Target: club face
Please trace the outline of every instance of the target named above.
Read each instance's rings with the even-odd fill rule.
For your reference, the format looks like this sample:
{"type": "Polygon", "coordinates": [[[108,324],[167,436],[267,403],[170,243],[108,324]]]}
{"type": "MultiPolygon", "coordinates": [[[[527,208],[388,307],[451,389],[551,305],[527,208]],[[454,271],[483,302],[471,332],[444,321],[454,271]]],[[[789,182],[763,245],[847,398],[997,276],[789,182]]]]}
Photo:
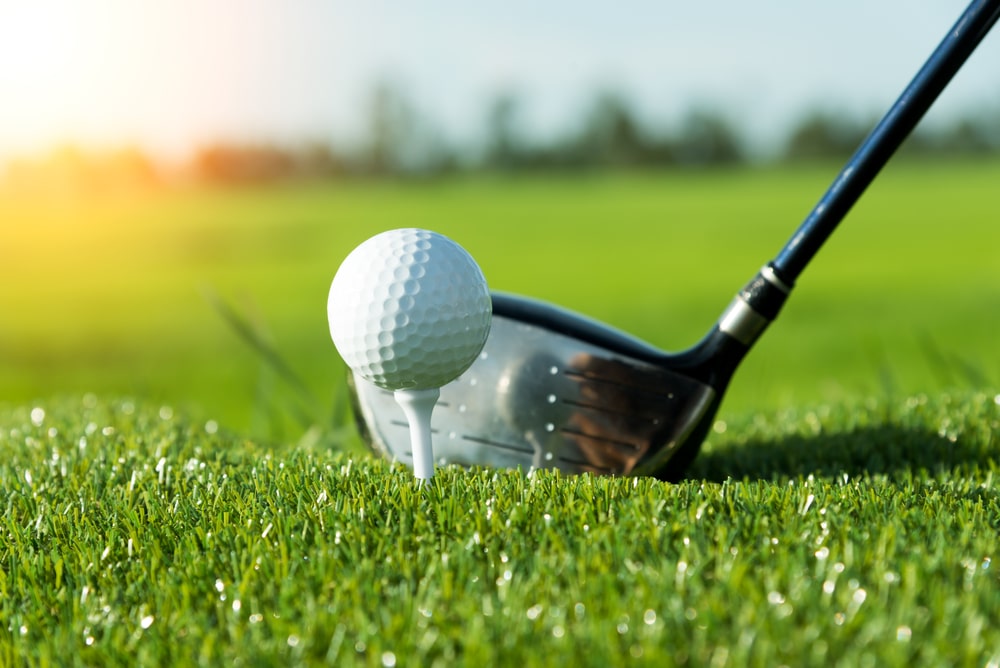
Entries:
{"type": "MultiPolygon", "coordinates": [[[[557,468],[565,472],[625,475],[656,474],[694,433],[702,433],[704,422],[711,419],[718,393],[711,387],[669,368],[667,354],[659,364],[590,342],[596,323],[581,320],[580,330],[588,336],[572,336],[572,325],[557,332],[536,322],[529,322],[495,312],[491,332],[480,357],[462,376],[445,386],[432,416],[433,445],[436,463],[507,468],[557,468]]],[[[356,417],[366,440],[376,452],[412,467],[408,425],[392,394],[356,376],[351,381],[356,417]]],[[[611,338],[624,336],[608,328],[611,338]]]]}

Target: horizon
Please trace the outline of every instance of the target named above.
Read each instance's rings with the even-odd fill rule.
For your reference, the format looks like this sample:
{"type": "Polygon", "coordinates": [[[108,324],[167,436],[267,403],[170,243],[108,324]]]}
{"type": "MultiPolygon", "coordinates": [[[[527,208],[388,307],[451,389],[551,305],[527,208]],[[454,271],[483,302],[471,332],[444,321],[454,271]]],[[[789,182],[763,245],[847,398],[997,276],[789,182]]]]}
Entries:
{"type": "MultiPolygon", "coordinates": [[[[719,110],[758,148],[786,135],[792,121],[815,109],[827,109],[856,119],[879,116],[896,97],[965,6],[961,0],[926,4],[919,13],[905,0],[788,8],[773,0],[750,7],[734,2],[708,7],[640,2],[627,12],[597,4],[533,6],[517,0],[500,9],[463,6],[453,0],[438,0],[415,9],[381,1],[364,3],[305,1],[279,7],[260,0],[203,4],[188,0],[137,5],[101,0],[82,6],[67,0],[16,4],[0,28],[0,84],[8,91],[0,124],[0,164],[70,145],[85,151],[132,147],[163,160],[187,159],[200,146],[215,143],[291,144],[312,141],[349,147],[365,136],[367,99],[378,82],[391,82],[453,142],[466,146],[484,131],[487,106],[494,96],[511,91],[523,101],[526,134],[538,141],[563,131],[595,93],[608,89],[628,99],[640,120],[670,126],[695,106],[719,110]]],[[[921,125],[938,126],[976,109],[1000,110],[999,38],[989,35],[921,125]]]]}

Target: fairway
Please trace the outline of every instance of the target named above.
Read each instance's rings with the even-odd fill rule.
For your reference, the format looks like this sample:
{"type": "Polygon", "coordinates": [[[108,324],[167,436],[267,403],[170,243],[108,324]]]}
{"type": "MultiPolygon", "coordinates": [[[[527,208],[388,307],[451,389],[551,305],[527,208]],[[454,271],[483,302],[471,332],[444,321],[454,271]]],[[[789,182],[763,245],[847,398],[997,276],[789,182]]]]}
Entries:
{"type": "Polygon", "coordinates": [[[998,534],[1000,256],[995,192],[1000,162],[890,165],[806,273],[786,309],[742,366],[687,480],[675,485],[655,480],[443,468],[425,488],[407,470],[364,453],[347,413],[343,367],[329,339],[324,304],[340,260],[359,242],[387,228],[420,225],[456,238],[477,259],[493,289],[531,295],[589,314],[669,350],[690,345],[704,333],[740,287],[779,249],[837,171],[829,166],[536,178],[479,177],[422,182],[352,182],[225,190],[196,188],[35,198],[8,194],[1,198],[0,481],[6,503],[0,511],[0,665],[553,665],[880,666],[993,665],[1000,660],[998,534]]]}
{"type": "MultiPolygon", "coordinates": [[[[343,367],[329,339],[325,313],[326,290],[339,263],[359,241],[387,228],[415,226],[437,230],[459,241],[476,258],[492,288],[548,300],[602,320],[668,350],[680,350],[699,339],[747,279],[774,256],[832,179],[836,165],[566,177],[466,178],[391,183],[341,182],[223,190],[188,188],[136,192],[66,193],[58,196],[0,195],[0,360],[0,397],[19,402],[84,393],[145,398],[274,442],[294,440],[314,421],[324,429],[343,422],[343,367]],[[242,341],[220,313],[220,300],[281,354],[303,385],[293,388],[242,341]]],[[[1000,317],[1000,232],[995,194],[1000,162],[890,164],[805,273],[781,316],[738,371],[721,411],[770,410],[858,396],[996,386],[1000,381],[996,334],[1000,317]]]]}

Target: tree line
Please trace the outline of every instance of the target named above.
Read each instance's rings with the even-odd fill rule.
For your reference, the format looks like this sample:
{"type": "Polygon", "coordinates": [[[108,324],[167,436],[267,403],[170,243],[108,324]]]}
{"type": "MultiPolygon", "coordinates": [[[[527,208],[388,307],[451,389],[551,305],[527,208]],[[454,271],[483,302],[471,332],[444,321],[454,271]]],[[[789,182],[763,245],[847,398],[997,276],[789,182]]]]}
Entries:
{"type": "MultiPolygon", "coordinates": [[[[329,143],[313,143],[297,147],[262,144],[251,145],[221,143],[201,148],[194,157],[193,168],[204,180],[224,182],[258,181],[303,177],[381,177],[438,175],[476,170],[510,172],[729,166],[762,159],[752,151],[741,127],[717,107],[693,107],[671,132],[643,121],[625,95],[606,91],[595,94],[580,115],[575,127],[547,140],[529,137],[524,130],[522,99],[510,92],[498,95],[486,105],[480,138],[474,147],[455,145],[412,105],[399,89],[383,84],[373,90],[367,110],[367,138],[352,150],[341,150],[329,143]]],[[[819,109],[805,113],[790,129],[782,144],[766,158],[773,161],[844,160],[857,148],[877,119],[863,119],[819,109]]],[[[901,155],[941,157],[1000,154],[1000,109],[970,113],[937,130],[920,129],[902,146],[901,155]]]]}
{"type": "MultiPolygon", "coordinates": [[[[844,160],[857,148],[877,119],[865,119],[821,109],[804,113],[790,128],[786,136],[764,157],[754,151],[739,124],[718,107],[705,106],[693,108],[671,129],[644,120],[624,94],[606,91],[595,93],[567,129],[542,140],[525,132],[524,101],[514,93],[500,93],[486,104],[478,138],[466,145],[458,144],[416,108],[399,88],[385,84],[374,87],[365,112],[367,127],[362,139],[349,149],[326,140],[299,144],[217,142],[196,149],[182,171],[185,177],[209,183],[260,183],[304,179],[427,177],[466,172],[535,172],[732,166],[755,161],[844,160]]],[[[152,183],[160,181],[163,171],[153,158],[134,148],[106,155],[92,156],[71,148],[62,148],[42,163],[18,162],[8,170],[8,176],[27,182],[40,180],[31,175],[87,186],[121,182],[152,183]]],[[[900,149],[902,157],[950,157],[1000,154],[1000,106],[972,112],[934,129],[919,128],[900,149]]]]}

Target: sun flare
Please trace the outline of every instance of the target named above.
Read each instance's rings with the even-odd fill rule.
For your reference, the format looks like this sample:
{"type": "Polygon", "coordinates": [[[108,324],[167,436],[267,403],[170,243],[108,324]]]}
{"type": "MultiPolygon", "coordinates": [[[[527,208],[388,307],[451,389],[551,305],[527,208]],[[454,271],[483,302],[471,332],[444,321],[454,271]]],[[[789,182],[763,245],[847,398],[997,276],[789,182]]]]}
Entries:
{"type": "Polygon", "coordinates": [[[23,3],[5,7],[4,17],[0,24],[0,85],[4,91],[5,123],[15,123],[18,129],[17,134],[22,142],[30,144],[61,130],[57,119],[66,112],[79,81],[73,75],[80,61],[82,45],[80,38],[88,27],[84,17],[70,6],[51,2],[23,3]]]}

